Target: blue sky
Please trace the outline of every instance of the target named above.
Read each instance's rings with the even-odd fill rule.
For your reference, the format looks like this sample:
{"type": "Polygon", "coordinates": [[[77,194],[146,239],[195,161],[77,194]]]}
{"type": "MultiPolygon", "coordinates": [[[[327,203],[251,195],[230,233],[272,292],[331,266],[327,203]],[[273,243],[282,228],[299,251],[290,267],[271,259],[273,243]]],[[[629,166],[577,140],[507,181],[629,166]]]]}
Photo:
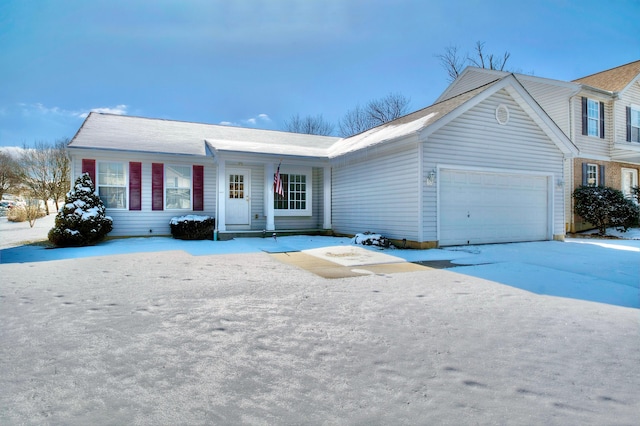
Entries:
{"type": "Polygon", "coordinates": [[[510,1],[486,0],[204,0],[200,1],[134,0],[3,0],[0,4],[0,146],[16,146],[73,137],[90,110],[140,116],[280,130],[291,115],[321,115],[334,124],[352,107],[395,92],[411,99],[411,111],[430,105],[448,85],[447,75],[436,56],[454,44],[463,52],[472,51],[476,41],[484,41],[486,53],[512,53],[508,65],[515,71],[563,80],[571,80],[640,59],[640,0],[581,1],[555,0],[510,1]]]}

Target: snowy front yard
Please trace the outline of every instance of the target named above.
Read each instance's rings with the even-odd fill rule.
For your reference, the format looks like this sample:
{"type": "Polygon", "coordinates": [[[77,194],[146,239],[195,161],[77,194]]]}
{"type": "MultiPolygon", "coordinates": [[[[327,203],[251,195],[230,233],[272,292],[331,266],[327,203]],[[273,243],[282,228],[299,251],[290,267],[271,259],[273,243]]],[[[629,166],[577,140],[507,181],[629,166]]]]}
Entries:
{"type": "Polygon", "coordinates": [[[640,383],[640,345],[637,309],[567,298],[544,296],[448,270],[440,270],[328,280],[277,260],[265,253],[193,256],[183,251],[163,251],[75,259],[1,264],[0,424],[496,424],[635,424],[640,407],[636,393],[640,383]]]}
{"type": "Polygon", "coordinates": [[[409,261],[449,260],[451,269],[325,279],[266,254],[299,250],[313,254],[332,243],[348,250],[327,247],[333,253],[350,252],[348,239],[301,237],[242,239],[228,242],[178,241],[167,238],[112,240],[94,247],[49,250],[39,246],[17,246],[2,229],[0,259],[0,424],[605,424],[636,424],[640,405],[636,392],[640,385],[640,325],[638,321],[640,270],[640,240],[579,239],[566,241],[460,247],[443,250],[370,250],[409,261]]]}

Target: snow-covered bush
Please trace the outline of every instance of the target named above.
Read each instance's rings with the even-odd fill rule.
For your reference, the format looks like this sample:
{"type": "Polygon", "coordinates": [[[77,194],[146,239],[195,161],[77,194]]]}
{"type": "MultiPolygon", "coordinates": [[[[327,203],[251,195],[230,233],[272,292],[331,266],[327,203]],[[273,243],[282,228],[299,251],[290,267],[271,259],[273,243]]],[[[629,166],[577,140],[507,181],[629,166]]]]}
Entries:
{"type": "Polygon", "coordinates": [[[65,203],[60,209],[55,218],[55,227],[48,232],[48,240],[59,247],[91,245],[103,239],[112,229],[113,222],[111,217],[105,215],[106,210],[102,201],[95,192],[95,187],[87,173],[77,178],[72,189],[66,194],[65,203]]]}
{"type": "Polygon", "coordinates": [[[171,231],[173,238],[187,240],[196,240],[213,239],[213,233],[215,225],[215,219],[209,216],[189,215],[184,216],[171,218],[170,225],[171,231]]]}
{"type": "Polygon", "coordinates": [[[390,243],[389,239],[379,234],[370,233],[369,231],[364,233],[360,233],[356,234],[352,240],[353,244],[372,245],[383,247],[389,247],[390,243]]]}
{"type": "Polygon", "coordinates": [[[639,210],[637,205],[625,197],[621,191],[608,187],[598,187],[580,186],[574,191],[573,196],[575,202],[574,211],[585,220],[595,226],[598,230],[600,235],[605,235],[607,227],[614,227],[621,231],[625,231],[629,228],[638,224],[639,210]]]}

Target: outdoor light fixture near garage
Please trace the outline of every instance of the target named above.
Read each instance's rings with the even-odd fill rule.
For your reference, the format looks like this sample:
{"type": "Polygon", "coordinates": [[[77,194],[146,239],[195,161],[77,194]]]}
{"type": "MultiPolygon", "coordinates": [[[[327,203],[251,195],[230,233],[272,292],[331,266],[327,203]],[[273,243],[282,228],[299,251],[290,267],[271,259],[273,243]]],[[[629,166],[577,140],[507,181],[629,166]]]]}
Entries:
{"type": "Polygon", "coordinates": [[[430,171],[426,178],[426,185],[431,186],[433,186],[435,182],[436,177],[436,173],[435,169],[431,171],[430,171]]]}

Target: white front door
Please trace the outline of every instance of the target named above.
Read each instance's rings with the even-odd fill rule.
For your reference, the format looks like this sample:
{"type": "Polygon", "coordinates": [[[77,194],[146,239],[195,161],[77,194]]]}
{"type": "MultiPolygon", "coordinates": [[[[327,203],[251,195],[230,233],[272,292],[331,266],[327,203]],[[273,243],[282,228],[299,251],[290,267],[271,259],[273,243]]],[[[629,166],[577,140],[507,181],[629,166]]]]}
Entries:
{"type": "Polygon", "coordinates": [[[249,225],[250,217],[250,171],[246,169],[227,169],[227,176],[226,207],[226,225],[249,225]]]}
{"type": "Polygon", "coordinates": [[[621,189],[626,198],[633,198],[632,188],[638,186],[638,171],[635,169],[622,168],[622,182],[621,189]]]}

